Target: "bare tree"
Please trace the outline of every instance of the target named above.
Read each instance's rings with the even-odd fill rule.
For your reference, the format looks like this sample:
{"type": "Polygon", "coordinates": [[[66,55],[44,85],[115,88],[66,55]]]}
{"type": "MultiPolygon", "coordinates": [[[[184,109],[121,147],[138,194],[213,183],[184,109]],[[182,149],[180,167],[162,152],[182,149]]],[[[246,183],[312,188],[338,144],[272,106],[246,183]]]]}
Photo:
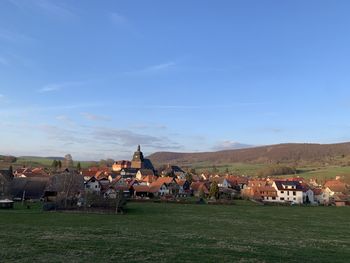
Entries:
{"type": "Polygon", "coordinates": [[[83,191],[84,191],[84,181],[83,176],[70,172],[65,172],[60,174],[59,174],[52,177],[50,181],[50,184],[48,188],[49,190],[58,192],[57,193],[58,201],[62,203],[66,209],[67,207],[69,199],[71,202],[77,195],[83,191]]]}

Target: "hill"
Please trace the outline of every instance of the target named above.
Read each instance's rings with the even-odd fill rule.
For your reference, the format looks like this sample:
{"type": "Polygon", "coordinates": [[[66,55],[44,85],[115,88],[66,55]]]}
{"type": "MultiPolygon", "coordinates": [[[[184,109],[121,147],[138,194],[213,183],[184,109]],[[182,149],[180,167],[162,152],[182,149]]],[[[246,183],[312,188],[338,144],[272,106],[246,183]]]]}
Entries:
{"type": "Polygon", "coordinates": [[[350,143],[326,144],[300,144],[294,143],[273,145],[250,148],[212,152],[188,153],[164,152],[157,152],[147,157],[156,165],[171,164],[175,164],[184,166],[202,163],[210,163],[211,165],[215,165],[237,163],[265,164],[278,163],[289,163],[297,166],[314,164],[321,165],[327,164],[340,165],[348,165],[350,162],[350,143]]]}

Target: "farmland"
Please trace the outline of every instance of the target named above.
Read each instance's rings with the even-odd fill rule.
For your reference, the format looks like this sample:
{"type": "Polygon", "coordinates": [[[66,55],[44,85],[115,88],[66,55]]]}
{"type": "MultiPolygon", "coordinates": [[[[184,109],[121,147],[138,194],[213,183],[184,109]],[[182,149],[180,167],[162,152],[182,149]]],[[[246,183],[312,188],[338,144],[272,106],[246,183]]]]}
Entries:
{"type": "Polygon", "coordinates": [[[236,205],[226,206],[168,204],[156,203],[129,203],[127,215],[76,214],[49,212],[42,212],[39,206],[33,206],[30,210],[18,206],[12,211],[0,211],[0,258],[5,262],[107,262],[113,261],[124,262],[155,262],[230,262],[234,261],[245,262],[346,262],[350,257],[350,226],[348,222],[350,211],[348,207],[341,208],[331,207],[304,207],[260,206],[244,201],[236,201],[236,205]]]}

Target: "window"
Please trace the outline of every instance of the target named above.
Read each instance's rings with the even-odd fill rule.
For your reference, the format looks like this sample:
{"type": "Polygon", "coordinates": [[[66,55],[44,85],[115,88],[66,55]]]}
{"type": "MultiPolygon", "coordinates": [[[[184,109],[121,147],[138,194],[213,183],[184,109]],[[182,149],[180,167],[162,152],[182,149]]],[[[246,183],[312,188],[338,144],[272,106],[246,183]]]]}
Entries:
{"type": "Polygon", "coordinates": [[[285,191],[281,191],[282,195],[284,192],[285,191]]]}
{"type": "Polygon", "coordinates": [[[281,196],[280,200],[284,200],[283,196],[282,198],[281,196]]]}
{"type": "Polygon", "coordinates": [[[289,191],[287,191],[287,195],[289,196],[289,191]]]}
{"type": "Polygon", "coordinates": [[[293,195],[296,196],[296,192],[294,191],[293,190],[293,195]]]}
{"type": "Polygon", "coordinates": [[[272,197],[272,200],[276,200],[276,197],[272,197]]]}
{"type": "Polygon", "coordinates": [[[293,198],[293,200],[296,200],[296,198],[293,198]]]}

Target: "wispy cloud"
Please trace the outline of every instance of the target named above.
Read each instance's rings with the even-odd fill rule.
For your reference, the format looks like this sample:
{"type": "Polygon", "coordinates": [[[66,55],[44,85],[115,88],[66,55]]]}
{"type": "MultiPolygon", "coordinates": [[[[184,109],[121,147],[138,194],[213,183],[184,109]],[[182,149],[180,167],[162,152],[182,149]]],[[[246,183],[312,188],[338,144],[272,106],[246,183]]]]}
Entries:
{"type": "Polygon", "coordinates": [[[178,64],[174,61],[170,61],[163,63],[149,66],[144,68],[132,71],[125,72],[126,75],[142,75],[155,74],[167,71],[168,70],[175,67],[178,64]]]}
{"type": "Polygon", "coordinates": [[[146,147],[154,149],[179,149],[183,146],[177,143],[172,141],[170,138],[161,136],[156,136],[145,134],[140,133],[129,130],[110,128],[97,127],[93,132],[94,138],[100,141],[111,143],[112,142],[117,143],[121,146],[126,147],[132,147],[136,145],[140,144],[146,147]]]}
{"type": "Polygon", "coordinates": [[[76,124],[69,116],[63,115],[58,115],[60,116],[56,116],[55,119],[66,124],[70,126],[75,126],[76,124]]]}
{"type": "Polygon", "coordinates": [[[252,102],[232,102],[232,104],[215,104],[209,105],[211,104],[195,105],[159,105],[155,104],[151,105],[143,105],[129,106],[129,108],[151,109],[167,109],[172,110],[170,109],[179,110],[190,110],[215,109],[230,109],[243,107],[247,107],[257,105],[263,105],[266,103],[252,102]]]}
{"type": "Polygon", "coordinates": [[[97,115],[85,112],[80,114],[86,119],[92,121],[107,121],[112,120],[109,117],[105,116],[97,115]]]}
{"type": "Polygon", "coordinates": [[[30,44],[36,42],[36,39],[30,36],[20,33],[12,31],[4,30],[5,29],[0,29],[0,40],[1,40],[13,43],[24,44],[30,44]]]}
{"type": "Polygon", "coordinates": [[[83,85],[83,82],[63,82],[61,83],[54,83],[48,84],[37,90],[40,93],[44,93],[58,91],[67,88],[71,88],[83,85]]]}
{"type": "Polygon", "coordinates": [[[76,18],[77,16],[70,8],[66,6],[61,2],[50,0],[28,0],[24,1],[20,0],[9,0],[10,4],[11,3],[16,7],[23,10],[32,10],[41,12],[41,13],[51,17],[57,17],[63,19],[69,19],[76,18]]]}
{"type": "Polygon", "coordinates": [[[224,150],[242,149],[247,148],[253,147],[252,145],[244,144],[235,141],[229,140],[225,140],[227,141],[221,141],[217,143],[217,144],[212,147],[212,149],[217,151],[224,150]]]}
{"type": "Polygon", "coordinates": [[[109,16],[110,19],[113,24],[119,27],[129,27],[129,22],[127,18],[125,16],[115,12],[112,12],[109,16]]]}

